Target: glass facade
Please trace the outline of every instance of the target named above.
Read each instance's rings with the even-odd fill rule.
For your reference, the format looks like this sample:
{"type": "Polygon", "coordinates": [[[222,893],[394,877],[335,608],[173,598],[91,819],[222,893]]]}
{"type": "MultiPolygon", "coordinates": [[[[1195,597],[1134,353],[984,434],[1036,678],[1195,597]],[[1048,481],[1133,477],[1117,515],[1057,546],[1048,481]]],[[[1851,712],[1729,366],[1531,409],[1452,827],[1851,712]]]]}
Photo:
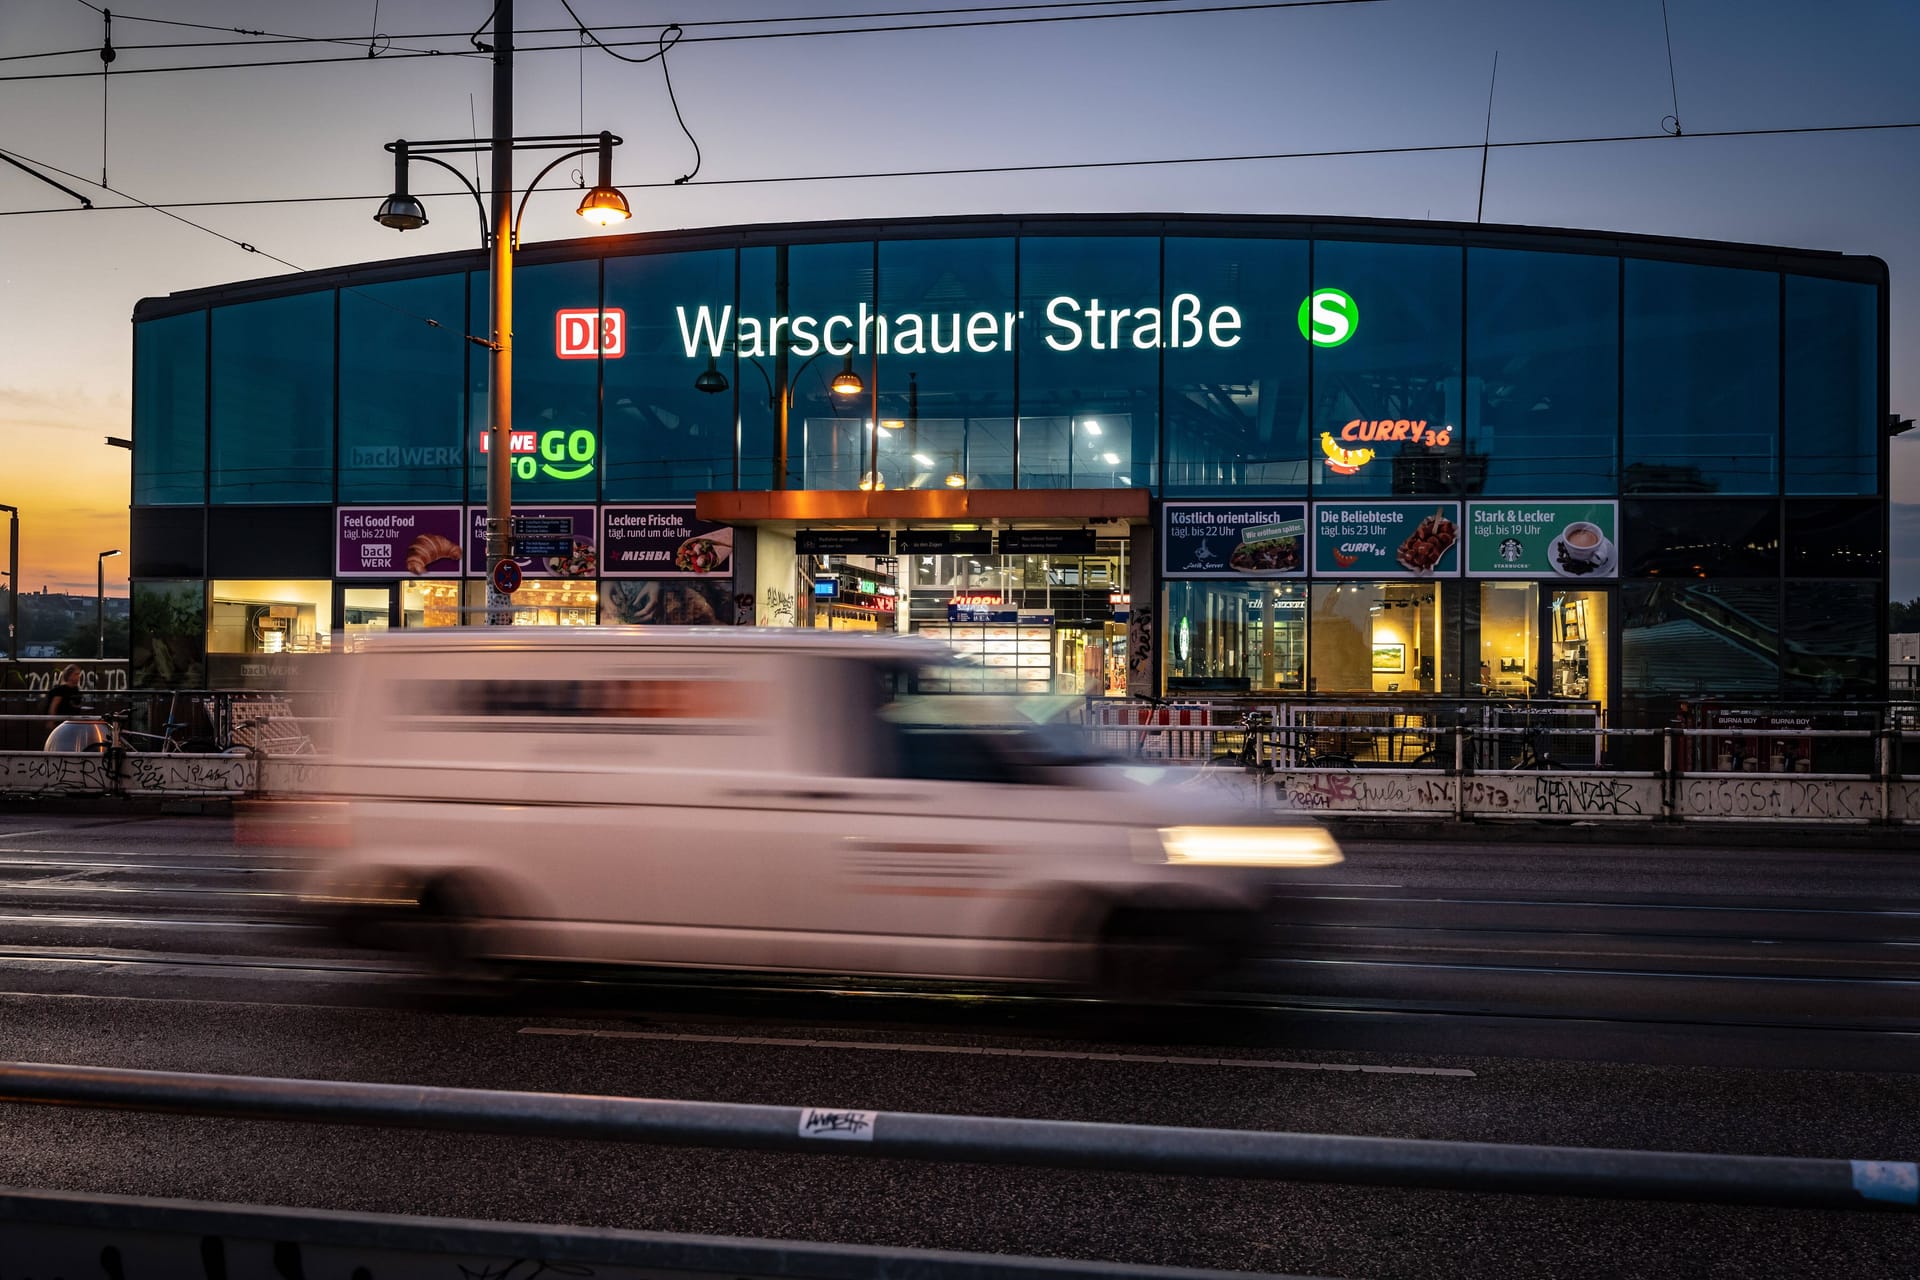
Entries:
{"type": "MultiPolygon", "coordinates": [[[[513,498],[517,512],[575,513],[573,556],[529,561],[527,608],[562,622],[727,620],[745,613],[729,578],[619,577],[596,545],[605,504],[672,504],[722,490],[1050,491],[1049,519],[1091,522],[1092,490],[1133,490],[1153,502],[1286,507],[1179,566],[1162,528],[1139,610],[1152,635],[1114,632],[1142,578],[1106,584],[1103,619],[1052,623],[1053,671],[1174,690],[1353,698],[1558,696],[1602,702],[1726,692],[1843,700],[1880,687],[1877,601],[1886,585],[1885,276],[1870,260],[1417,224],[1339,228],[1288,219],[986,220],[789,237],[780,229],[597,240],[529,256],[515,271],[513,498]],[[1321,539],[1315,519],[1336,503],[1349,531],[1321,539]]],[[[483,565],[468,528],[486,494],[487,353],[488,281],[479,256],[453,271],[444,258],[370,282],[318,277],[144,303],[135,325],[133,502],[182,547],[206,546],[194,629],[201,654],[251,653],[246,644],[326,647],[321,631],[471,622],[483,565]],[[252,599],[208,595],[212,584],[311,583],[311,600],[252,599]],[[260,540],[240,554],[223,507],[260,507],[260,540]],[[311,537],[357,507],[350,554],[311,537]]],[[[172,637],[192,556],[138,569],[147,600],[150,667],[191,668],[172,637]]],[[[864,625],[871,603],[842,601],[821,615],[864,625]]]]}
{"type": "Polygon", "coordinates": [[[325,291],[215,308],[211,318],[212,369],[209,458],[213,503],[319,503],[334,499],[334,291],[325,291]]]}
{"type": "Polygon", "coordinates": [[[341,501],[458,501],[464,467],[463,426],[466,414],[462,385],[468,344],[464,342],[465,276],[443,275],[416,280],[360,286],[339,292],[340,326],[339,497],[341,501]]]}
{"type": "Polygon", "coordinates": [[[206,391],[207,319],[205,312],[192,312],[142,324],[135,329],[133,426],[135,444],[133,501],[136,505],[197,504],[206,500],[206,391]]]}

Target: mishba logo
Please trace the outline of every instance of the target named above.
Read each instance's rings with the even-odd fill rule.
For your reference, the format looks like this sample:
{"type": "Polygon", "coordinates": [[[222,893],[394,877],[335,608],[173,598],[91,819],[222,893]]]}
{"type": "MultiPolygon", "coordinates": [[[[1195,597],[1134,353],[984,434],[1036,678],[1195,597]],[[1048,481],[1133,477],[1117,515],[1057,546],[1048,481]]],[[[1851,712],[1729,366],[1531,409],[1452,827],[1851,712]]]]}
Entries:
{"type": "Polygon", "coordinates": [[[623,308],[602,309],[564,309],[556,312],[556,355],[562,359],[587,359],[599,356],[618,358],[625,354],[625,317],[623,308]]]}

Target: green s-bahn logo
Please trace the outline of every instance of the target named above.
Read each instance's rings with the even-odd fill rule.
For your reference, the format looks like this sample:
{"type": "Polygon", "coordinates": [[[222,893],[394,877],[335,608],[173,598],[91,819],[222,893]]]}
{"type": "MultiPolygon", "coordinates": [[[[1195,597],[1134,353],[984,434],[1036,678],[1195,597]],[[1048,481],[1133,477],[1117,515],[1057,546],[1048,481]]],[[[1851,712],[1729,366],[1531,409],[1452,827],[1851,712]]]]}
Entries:
{"type": "Polygon", "coordinates": [[[1338,288],[1317,288],[1301,303],[1298,313],[1298,324],[1301,334],[1317,347],[1334,347],[1343,344],[1353,336],[1358,326],[1358,308],[1351,296],[1338,288]]]}

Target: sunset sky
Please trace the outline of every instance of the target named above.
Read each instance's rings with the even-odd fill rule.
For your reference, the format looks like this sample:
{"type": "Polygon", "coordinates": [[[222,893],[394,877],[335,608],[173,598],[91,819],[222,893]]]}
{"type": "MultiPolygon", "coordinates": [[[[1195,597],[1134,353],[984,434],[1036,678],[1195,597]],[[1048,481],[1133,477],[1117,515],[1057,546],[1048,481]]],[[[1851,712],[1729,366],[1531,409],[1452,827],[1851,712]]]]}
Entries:
{"type": "MultiPolygon", "coordinates": [[[[1480,173],[1477,152],[1009,174],[728,185],[725,179],[1480,142],[1486,124],[1488,72],[1498,49],[1493,141],[1659,133],[1676,100],[1685,132],[1920,121],[1920,5],[1911,0],[1668,0],[1674,84],[1658,0],[1579,5],[1521,0],[1406,0],[933,30],[765,38],[823,22],[715,27],[717,20],[912,8],[833,3],[680,5],[688,39],[669,55],[673,89],[704,156],[694,183],[672,185],[693,163],[655,64],[633,66],[579,45],[558,0],[517,0],[523,47],[517,84],[517,133],[621,132],[614,176],[633,200],[636,230],[769,221],[986,212],[1261,212],[1473,220],[1480,173]]],[[[476,245],[476,224],[465,196],[428,199],[433,224],[402,239],[370,219],[391,181],[390,139],[469,136],[489,119],[489,63],[478,57],[395,58],[403,47],[457,49],[489,13],[485,1],[136,0],[113,16],[117,57],[106,93],[106,167],[111,185],[146,202],[343,198],[177,210],[182,215],[309,269],[476,245]],[[138,17],[359,41],[141,50],[138,45],[242,38],[138,17]],[[140,73],[143,68],[239,60],[344,57],[316,66],[140,73]],[[375,16],[393,51],[365,57],[375,16]]],[[[125,546],[130,455],[102,438],[130,434],[130,312],[140,297],[278,273],[285,268],[148,209],[76,211],[67,196],[0,165],[0,502],[22,507],[23,586],[92,591],[96,552],[125,546]]],[[[1893,274],[1893,409],[1911,417],[1920,404],[1920,129],[1780,137],[1700,138],[1493,151],[1487,172],[1485,221],[1737,240],[1880,255],[1893,274]]],[[[101,16],[79,0],[4,0],[0,19],[0,150],[78,175],[63,181],[106,205],[126,202],[103,191],[101,78],[12,79],[100,69],[101,16]]],[[[1894,596],[1920,596],[1920,441],[1894,446],[1894,596]]],[[[565,182],[531,207],[527,240],[581,235],[565,182]]],[[[575,0],[588,24],[664,21],[676,13],[664,5],[575,0]]],[[[1195,0],[978,14],[980,18],[1181,9],[1195,0]]],[[[110,591],[125,592],[125,558],[108,562],[110,591]]],[[[415,192],[446,190],[422,171],[415,192]]]]}

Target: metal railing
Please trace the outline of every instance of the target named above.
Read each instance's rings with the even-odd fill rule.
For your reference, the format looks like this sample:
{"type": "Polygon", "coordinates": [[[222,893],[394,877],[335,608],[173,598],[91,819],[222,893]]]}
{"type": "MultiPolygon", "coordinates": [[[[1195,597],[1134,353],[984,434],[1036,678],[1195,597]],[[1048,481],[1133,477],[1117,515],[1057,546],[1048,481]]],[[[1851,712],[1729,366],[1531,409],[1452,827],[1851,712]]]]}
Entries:
{"type": "Polygon", "coordinates": [[[1912,1161],[1830,1159],[1626,1150],[1137,1125],[881,1111],[842,1106],[779,1106],[290,1079],[15,1062],[0,1064],[0,1101],[69,1104],[209,1116],[858,1157],[1464,1191],[1863,1210],[1920,1208],[1920,1173],[1912,1161]]]}

